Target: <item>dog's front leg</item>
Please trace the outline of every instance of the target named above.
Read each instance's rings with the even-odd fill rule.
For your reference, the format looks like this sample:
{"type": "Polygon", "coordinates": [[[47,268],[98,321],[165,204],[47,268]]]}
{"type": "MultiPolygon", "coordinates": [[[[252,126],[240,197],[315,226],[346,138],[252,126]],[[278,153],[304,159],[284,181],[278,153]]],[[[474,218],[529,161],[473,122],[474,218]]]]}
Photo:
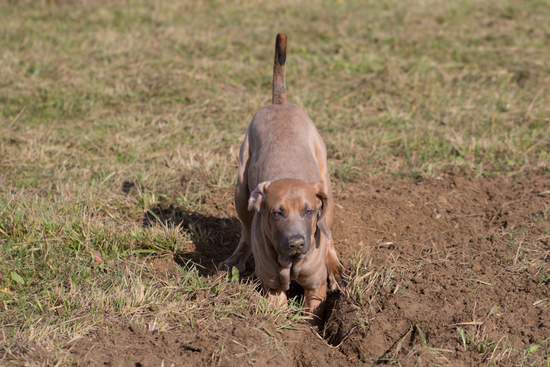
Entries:
{"type": "Polygon", "coordinates": [[[285,291],[289,289],[291,268],[292,264],[288,256],[283,255],[279,254],[278,257],[278,268],[281,287],[281,289],[285,290],[285,291]]]}
{"type": "Polygon", "coordinates": [[[281,290],[285,291],[289,289],[290,279],[290,273],[291,269],[292,268],[288,267],[283,268],[279,267],[279,275],[281,286],[281,290]]]}
{"type": "Polygon", "coordinates": [[[323,322],[324,318],[324,309],[326,297],[327,289],[327,284],[325,280],[318,288],[314,289],[306,289],[304,294],[305,298],[306,310],[306,314],[310,314],[312,318],[311,322],[312,326],[321,326],[323,322]]]}
{"type": "Polygon", "coordinates": [[[276,289],[270,288],[264,284],[264,289],[267,293],[269,302],[274,306],[279,307],[284,306],[287,300],[287,298],[285,292],[281,289],[276,289]]]}
{"type": "Polygon", "coordinates": [[[329,285],[331,291],[335,291],[346,284],[348,280],[349,272],[340,262],[337,255],[334,245],[332,237],[328,241],[328,247],[326,263],[327,268],[329,285]]]}

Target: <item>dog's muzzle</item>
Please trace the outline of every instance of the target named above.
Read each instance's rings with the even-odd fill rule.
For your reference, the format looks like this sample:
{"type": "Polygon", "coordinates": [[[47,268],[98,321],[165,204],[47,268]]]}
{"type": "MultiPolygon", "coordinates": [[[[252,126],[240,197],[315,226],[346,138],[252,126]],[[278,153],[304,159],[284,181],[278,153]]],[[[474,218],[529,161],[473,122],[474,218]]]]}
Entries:
{"type": "Polygon", "coordinates": [[[301,235],[294,235],[296,236],[292,236],[287,239],[287,245],[284,247],[287,247],[287,251],[286,251],[288,256],[292,256],[298,254],[304,254],[308,251],[309,247],[309,244],[308,244],[305,236],[301,235]]]}

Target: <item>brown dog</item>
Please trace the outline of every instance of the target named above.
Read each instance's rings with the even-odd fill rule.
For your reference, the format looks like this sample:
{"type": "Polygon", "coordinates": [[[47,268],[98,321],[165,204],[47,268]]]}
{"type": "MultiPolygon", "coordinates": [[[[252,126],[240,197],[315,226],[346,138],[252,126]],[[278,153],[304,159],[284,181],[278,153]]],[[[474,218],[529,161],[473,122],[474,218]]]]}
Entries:
{"type": "Polygon", "coordinates": [[[333,218],[334,204],[327,166],[325,145],[313,123],[305,111],[295,105],[287,104],[285,79],[286,35],[278,33],[276,41],[273,80],[273,91],[272,104],[257,111],[250,124],[239,154],[238,180],[235,192],[235,203],[237,212],[242,224],[241,239],[233,255],[220,265],[231,269],[234,265],[242,273],[245,268],[245,263],[252,251],[255,261],[257,274],[270,298],[277,302],[284,302],[290,281],[295,279],[305,290],[305,299],[308,312],[316,316],[312,322],[317,323],[322,319],[323,305],[326,296],[327,280],[333,290],[341,282],[346,270],[339,262],[331,236],[330,228],[333,218]]]}

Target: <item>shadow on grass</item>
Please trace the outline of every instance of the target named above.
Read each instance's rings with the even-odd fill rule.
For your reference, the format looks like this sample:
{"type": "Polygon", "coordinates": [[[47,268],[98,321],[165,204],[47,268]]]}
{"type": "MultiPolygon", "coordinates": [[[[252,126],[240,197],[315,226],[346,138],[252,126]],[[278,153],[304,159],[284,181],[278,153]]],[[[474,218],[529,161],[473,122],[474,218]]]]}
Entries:
{"type": "MultiPolygon", "coordinates": [[[[178,227],[190,236],[191,244],[186,245],[183,252],[179,252],[174,255],[174,261],[181,266],[186,266],[190,259],[196,265],[200,274],[204,276],[216,274],[218,264],[228,258],[236,247],[240,237],[240,221],[236,218],[229,218],[217,217],[184,210],[172,204],[168,206],[152,206],[144,215],[142,223],[143,227],[150,227],[160,223],[165,226],[172,227],[178,227]]],[[[242,275],[246,276],[253,273],[253,264],[250,259],[246,272],[242,275]]]]}

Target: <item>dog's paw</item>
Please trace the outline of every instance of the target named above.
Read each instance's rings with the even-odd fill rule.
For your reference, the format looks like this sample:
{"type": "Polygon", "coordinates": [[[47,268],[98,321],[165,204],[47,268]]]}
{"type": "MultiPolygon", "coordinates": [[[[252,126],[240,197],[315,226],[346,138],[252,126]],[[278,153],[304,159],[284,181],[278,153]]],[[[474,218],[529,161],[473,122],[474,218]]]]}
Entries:
{"type": "Polygon", "coordinates": [[[231,272],[233,267],[236,267],[239,272],[239,273],[243,273],[245,270],[246,266],[244,262],[240,262],[239,259],[232,259],[230,258],[220,263],[219,263],[217,268],[218,272],[231,272]]]}
{"type": "Polygon", "coordinates": [[[220,262],[217,267],[217,271],[220,272],[228,272],[230,269],[229,265],[224,261],[225,262],[220,262]]]}
{"type": "Polygon", "coordinates": [[[349,280],[350,271],[348,270],[342,265],[338,262],[338,266],[328,267],[328,283],[329,289],[333,292],[339,290],[344,287],[348,284],[349,280]]]}

